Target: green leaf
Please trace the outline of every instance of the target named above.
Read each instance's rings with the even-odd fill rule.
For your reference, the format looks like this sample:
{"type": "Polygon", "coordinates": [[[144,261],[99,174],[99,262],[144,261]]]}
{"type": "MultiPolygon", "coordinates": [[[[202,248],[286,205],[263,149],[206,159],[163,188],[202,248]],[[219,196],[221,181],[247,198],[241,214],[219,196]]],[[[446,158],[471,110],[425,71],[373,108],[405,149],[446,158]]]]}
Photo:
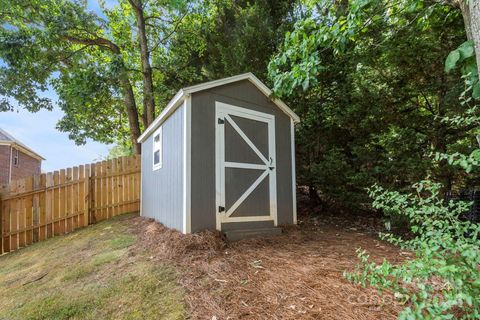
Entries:
{"type": "Polygon", "coordinates": [[[449,72],[456,67],[456,63],[459,61],[460,57],[460,53],[457,48],[457,50],[451,51],[449,55],[447,57],[445,64],[445,71],[448,72],[449,72]]]}
{"type": "Polygon", "coordinates": [[[472,91],[472,97],[476,100],[480,100],[480,81],[476,81],[478,82],[473,86],[472,91]]]}
{"type": "Polygon", "coordinates": [[[302,84],[302,87],[305,92],[308,89],[309,85],[309,80],[308,75],[304,80],[302,84]]]}
{"type": "Polygon", "coordinates": [[[461,55],[461,60],[467,59],[468,58],[474,56],[474,45],[472,41],[467,41],[460,45],[457,49],[461,55]]]}

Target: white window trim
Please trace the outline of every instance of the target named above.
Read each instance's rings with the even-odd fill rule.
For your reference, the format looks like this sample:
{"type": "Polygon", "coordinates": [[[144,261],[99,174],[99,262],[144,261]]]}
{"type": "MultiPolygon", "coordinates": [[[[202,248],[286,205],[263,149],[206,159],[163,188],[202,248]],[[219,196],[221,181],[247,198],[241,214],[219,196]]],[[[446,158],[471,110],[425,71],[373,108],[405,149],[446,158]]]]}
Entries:
{"type": "Polygon", "coordinates": [[[152,136],[153,141],[152,142],[152,157],[153,171],[155,171],[162,168],[163,162],[163,126],[160,126],[154,133],[152,136]],[[157,151],[159,151],[159,163],[155,164],[155,159],[154,159],[156,150],[157,151]],[[155,143],[155,138],[158,134],[159,136],[159,142],[155,143]]]}

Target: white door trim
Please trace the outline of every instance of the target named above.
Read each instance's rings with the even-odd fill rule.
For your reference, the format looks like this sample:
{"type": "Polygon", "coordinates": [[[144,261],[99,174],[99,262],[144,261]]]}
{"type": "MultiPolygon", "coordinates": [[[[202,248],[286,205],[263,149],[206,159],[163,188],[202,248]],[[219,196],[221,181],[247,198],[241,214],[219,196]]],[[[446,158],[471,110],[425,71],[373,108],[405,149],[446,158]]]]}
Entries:
{"type": "Polygon", "coordinates": [[[226,167],[233,168],[251,169],[262,170],[266,170],[268,166],[267,165],[259,164],[241,163],[233,162],[229,162],[225,161],[224,164],[226,167]]]}
{"type": "Polygon", "coordinates": [[[272,221],[272,217],[270,216],[244,216],[240,217],[230,217],[229,216],[228,221],[222,221],[221,223],[241,222],[247,222],[266,221],[272,221]]]}
{"type": "Polygon", "coordinates": [[[215,145],[216,159],[216,226],[217,230],[221,230],[221,224],[231,222],[263,221],[272,220],[277,226],[277,207],[276,184],[276,165],[275,142],[275,116],[253,110],[231,105],[217,101],[215,109],[215,131],[216,141],[215,145]],[[239,168],[246,169],[265,170],[256,180],[232,206],[227,212],[219,212],[219,207],[225,207],[225,168],[239,168]],[[231,162],[225,161],[225,142],[224,131],[226,120],[265,164],[260,164],[231,162]],[[269,180],[270,216],[253,216],[231,217],[234,212],[241,204],[258,186],[267,176],[269,180]],[[268,154],[267,158],[263,155],[243,131],[229,115],[237,116],[262,122],[268,124],[268,154]],[[218,124],[218,119],[225,119],[223,124],[218,124]],[[274,167],[270,171],[270,167],[274,167]]]}
{"type": "Polygon", "coordinates": [[[228,113],[233,115],[238,114],[241,116],[248,114],[251,119],[260,121],[265,122],[265,119],[275,120],[275,116],[273,115],[257,111],[241,107],[236,106],[221,102],[216,101],[216,108],[219,107],[230,112],[228,113]]]}

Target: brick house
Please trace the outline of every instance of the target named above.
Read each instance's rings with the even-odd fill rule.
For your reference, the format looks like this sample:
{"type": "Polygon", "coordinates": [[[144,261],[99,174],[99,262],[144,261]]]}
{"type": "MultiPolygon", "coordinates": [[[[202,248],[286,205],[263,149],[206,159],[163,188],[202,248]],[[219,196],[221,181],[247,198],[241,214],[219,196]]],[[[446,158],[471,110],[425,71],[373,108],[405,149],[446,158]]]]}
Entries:
{"type": "Polygon", "coordinates": [[[5,184],[9,184],[11,181],[41,173],[41,162],[45,159],[31,149],[26,146],[8,133],[0,128],[0,185],[5,184]]]}

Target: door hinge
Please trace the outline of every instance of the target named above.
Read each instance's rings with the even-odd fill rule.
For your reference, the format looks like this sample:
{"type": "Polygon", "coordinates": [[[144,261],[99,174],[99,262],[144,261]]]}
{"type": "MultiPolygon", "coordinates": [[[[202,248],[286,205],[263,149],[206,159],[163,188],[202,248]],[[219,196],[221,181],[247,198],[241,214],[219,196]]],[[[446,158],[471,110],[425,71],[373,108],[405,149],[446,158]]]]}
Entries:
{"type": "Polygon", "coordinates": [[[225,211],[225,207],[221,206],[219,206],[218,209],[219,212],[224,212],[225,211]]]}
{"type": "Polygon", "coordinates": [[[218,124],[224,124],[225,120],[221,118],[218,118],[218,124]]]}

